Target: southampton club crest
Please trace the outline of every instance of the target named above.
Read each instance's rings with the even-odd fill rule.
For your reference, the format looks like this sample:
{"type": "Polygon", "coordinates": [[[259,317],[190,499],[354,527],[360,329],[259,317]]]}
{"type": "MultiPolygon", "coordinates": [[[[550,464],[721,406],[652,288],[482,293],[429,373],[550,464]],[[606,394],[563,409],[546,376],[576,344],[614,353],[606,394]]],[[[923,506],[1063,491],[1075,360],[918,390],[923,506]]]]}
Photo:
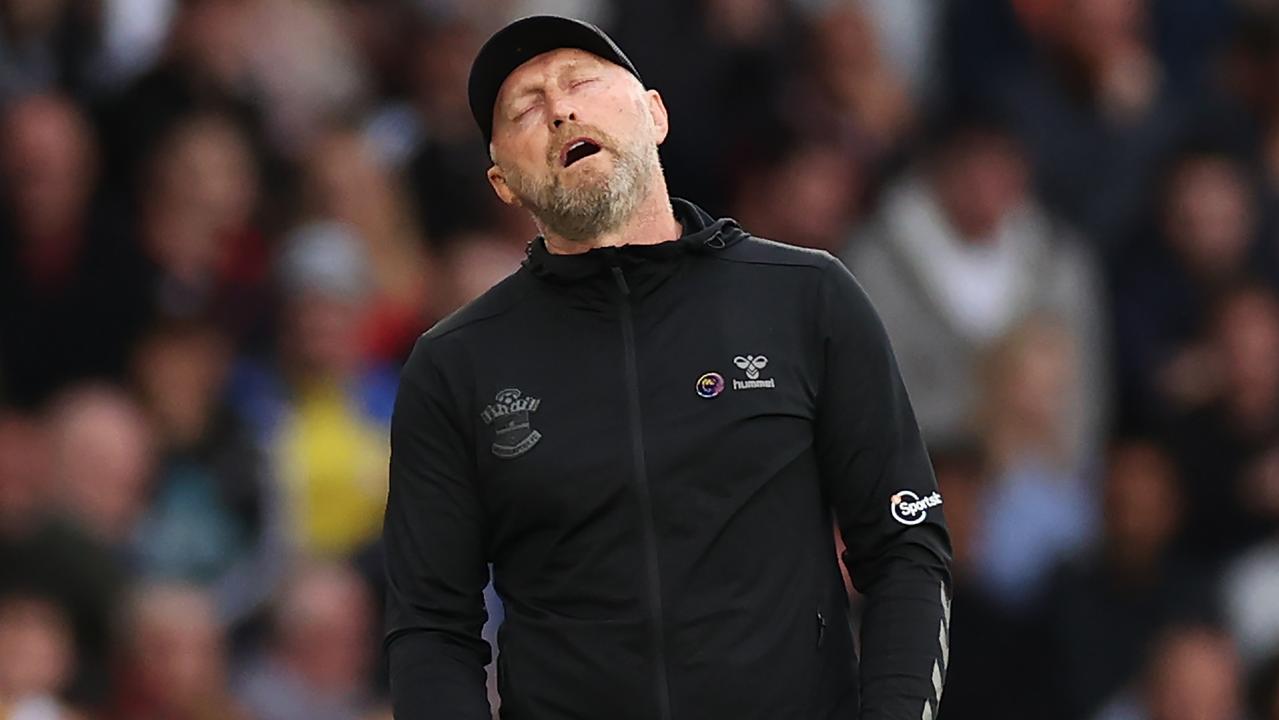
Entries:
{"type": "Polygon", "coordinates": [[[488,405],[480,415],[485,423],[494,427],[495,439],[492,445],[492,453],[500,458],[507,459],[518,457],[532,448],[542,437],[541,433],[531,427],[530,415],[538,409],[541,399],[524,396],[521,390],[514,388],[506,388],[496,394],[495,403],[488,405]]]}

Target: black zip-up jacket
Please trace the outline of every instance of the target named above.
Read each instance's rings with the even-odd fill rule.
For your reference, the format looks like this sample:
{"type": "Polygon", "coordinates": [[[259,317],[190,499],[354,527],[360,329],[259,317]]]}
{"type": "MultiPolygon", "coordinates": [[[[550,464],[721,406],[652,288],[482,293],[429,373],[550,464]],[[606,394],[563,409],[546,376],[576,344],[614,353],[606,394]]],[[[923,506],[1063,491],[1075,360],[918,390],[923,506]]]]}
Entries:
{"type": "Polygon", "coordinates": [[[506,614],[497,645],[499,687],[505,720],[931,720],[940,698],[948,656],[950,547],[933,473],[882,325],[855,279],[830,255],[753,238],[728,219],[716,221],[688,202],[672,201],[686,235],[658,245],[597,249],[578,255],[551,255],[538,238],[520,270],[422,336],[404,368],[391,431],[390,491],[384,530],[389,586],[387,641],[395,715],[401,720],[489,720],[484,673],[491,654],[481,634],[489,562],[506,614]],[[844,560],[865,602],[861,631],[860,684],[845,592],[833,547],[833,517],[846,541],[844,560]]]}

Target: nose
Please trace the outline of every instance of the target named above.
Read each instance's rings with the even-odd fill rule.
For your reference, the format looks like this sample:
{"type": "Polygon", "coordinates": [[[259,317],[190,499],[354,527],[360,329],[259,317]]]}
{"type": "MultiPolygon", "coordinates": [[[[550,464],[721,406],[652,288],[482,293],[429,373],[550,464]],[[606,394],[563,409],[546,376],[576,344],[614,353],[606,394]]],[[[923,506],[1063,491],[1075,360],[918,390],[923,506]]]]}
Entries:
{"type": "Polygon", "coordinates": [[[552,129],[557,130],[566,122],[578,122],[578,116],[575,109],[567,98],[561,97],[552,100],[551,112],[549,113],[552,129]]]}

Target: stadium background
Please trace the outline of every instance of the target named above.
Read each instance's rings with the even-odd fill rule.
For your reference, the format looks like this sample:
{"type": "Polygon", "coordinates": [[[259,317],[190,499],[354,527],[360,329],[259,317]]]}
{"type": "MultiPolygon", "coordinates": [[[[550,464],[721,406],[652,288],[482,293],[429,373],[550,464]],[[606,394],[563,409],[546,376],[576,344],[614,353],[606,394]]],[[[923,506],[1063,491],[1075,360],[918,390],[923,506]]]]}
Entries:
{"type": "Polygon", "coordinates": [[[418,333],[517,266],[532,226],[496,202],[482,177],[487,158],[464,102],[465,75],[477,45],[506,19],[548,9],[594,20],[611,30],[670,108],[674,130],[662,153],[673,190],[765,237],[827,249],[847,261],[884,315],[934,457],[956,546],[953,655],[942,719],[1279,720],[1279,52],[1279,2],[1252,0],[0,0],[0,718],[333,720],[389,717],[378,647],[380,561],[376,544],[385,497],[388,419],[399,364],[418,333]]]}

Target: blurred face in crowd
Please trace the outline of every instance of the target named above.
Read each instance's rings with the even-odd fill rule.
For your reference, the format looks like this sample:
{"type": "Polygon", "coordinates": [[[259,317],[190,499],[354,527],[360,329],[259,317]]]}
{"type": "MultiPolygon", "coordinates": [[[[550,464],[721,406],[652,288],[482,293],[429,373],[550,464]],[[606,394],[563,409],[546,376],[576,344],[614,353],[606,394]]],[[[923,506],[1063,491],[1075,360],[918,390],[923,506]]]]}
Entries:
{"type": "Polygon", "coordinates": [[[0,535],[17,531],[38,519],[38,514],[48,497],[50,457],[46,435],[39,424],[20,416],[0,416],[0,535]]]}
{"type": "Polygon", "coordinates": [[[586,242],[620,228],[660,183],[661,171],[657,148],[667,135],[667,114],[658,92],[644,89],[639,81],[623,68],[582,50],[561,49],[541,54],[520,66],[504,81],[494,109],[489,181],[503,202],[527,208],[546,229],[570,241],[586,242]]]}
{"type": "Polygon", "coordinates": [[[356,369],[363,358],[360,340],[361,325],[365,315],[365,305],[355,299],[323,291],[305,291],[287,300],[285,312],[288,323],[286,345],[289,357],[299,371],[310,377],[343,378],[356,369]]]}
{"type": "Polygon", "coordinates": [[[737,201],[734,213],[763,236],[784,238],[793,244],[837,252],[845,242],[847,230],[857,217],[862,186],[861,168],[850,154],[833,151],[829,146],[808,145],[800,147],[774,166],[769,167],[747,183],[737,201]]]}
{"type": "Polygon", "coordinates": [[[1027,191],[1028,171],[1019,146],[1010,137],[991,130],[974,129],[963,131],[950,141],[941,153],[935,178],[936,191],[951,223],[963,238],[975,242],[991,240],[1006,216],[1023,202],[1027,191]]]}
{"type": "Polygon", "coordinates": [[[135,362],[135,376],[158,431],[164,434],[167,444],[180,448],[196,442],[205,434],[226,376],[230,350],[228,340],[210,326],[191,325],[162,329],[144,340],[138,350],[135,362]]]}
{"type": "Polygon", "coordinates": [[[104,388],[87,388],[71,391],[57,402],[51,417],[50,427],[57,497],[66,511],[100,539],[109,543],[124,543],[143,507],[145,494],[153,464],[151,434],[142,414],[132,402],[116,391],[104,388]]]}
{"type": "Polygon", "coordinates": [[[1223,303],[1217,319],[1217,343],[1223,362],[1228,394],[1233,401],[1243,406],[1259,403],[1258,411],[1273,413],[1272,406],[1279,394],[1279,301],[1270,292],[1260,289],[1248,289],[1233,294],[1223,303]]]}
{"type": "Polygon", "coordinates": [[[11,700],[57,695],[69,680],[74,653],[70,628],[62,611],[50,602],[32,597],[13,597],[8,599],[0,598],[0,697],[11,700]]]}
{"type": "Polygon", "coordinates": [[[183,5],[173,27],[172,42],[177,54],[183,61],[207,79],[214,80],[224,87],[234,86],[247,73],[253,32],[252,19],[253,3],[242,0],[194,0],[183,5]]]}
{"type": "Polygon", "coordinates": [[[54,96],[33,96],[16,103],[5,116],[0,131],[0,178],[20,231],[29,241],[45,241],[79,229],[94,182],[95,164],[92,138],[83,117],[69,102],[54,96]]]}
{"type": "Polygon", "coordinates": [[[1074,339],[1062,325],[1047,319],[1034,319],[1026,322],[1004,338],[996,348],[987,371],[989,413],[994,423],[1004,428],[1015,428],[1019,436],[1028,439],[1035,438],[1049,446],[1059,443],[1076,381],[1076,345],[1074,339]]]}
{"type": "Polygon", "coordinates": [[[308,159],[307,180],[311,204],[321,214],[360,228],[373,229],[399,218],[392,178],[377,160],[364,136],[356,132],[336,131],[323,136],[308,159]]]}
{"type": "Polygon", "coordinates": [[[1155,445],[1143,443],[1131,443],[1116,448],[1110,460],[1104,491],[1104,518],[1108,550],[1125,566],[1153,563],[1177,530],[1180,514],[1180,500],[1174,466],[1166,455],[1155,445]]]}
{"type": "Polygon", "coordinates": [[[220,698],[224,690],[224,653],[222,633],[217,623],[215,610],[209,597],[198,589],[179,586],[152,586],[141,589],[133,602],[127,639],[130,644],[128,658],[133,678],[148,705],[162,711],[180,713],[201,708],[206,703],[220,698]]]}
{"type": "Polygon", "coordinates": [[[466,101],[468,75],[471,63],[482,42],[471,23],[457,22],[429,29],[421,40],[413,44],[412,71],[414,104],[428,118],[432,128],[441,127],[448,137],[457,137],[464,131],[468,140],[473,132],[473,122],[466,101]]]}
{"type": "Polygon", "coordinates": [[[346,566],[335,565],[313,567],[303,570],[287,591],[278,614],[281,651],[286,662],[314,688],[340,693],[356,692],[364,682],[372,659],[369,651],[372,612],[367,590],[358,576],[346,566]]]}
{"type": "Polygon", "coordinates": [[[779,2],[775,0],[705,0],[704,4],[707,26],[716,28],[721,37],[735,44],[746,45],[763,44],[769,40],[771,31],[780,18],[779,2]]]}
{"type": "Polygon", "coordinates": [[[1254,201],[1245,176],[1238,164],[1221,157],[1198,157],[1182,162],[1174,173],[1165,202],[1165,229],[1174,250],[1191,273],[1211,279],[1223,278],[1242,270],[1254,237],[1256,223],[1254,201]]]}
{"type": "Polygon", "coordinates": [[[241,230],[249,223],[257,201],[258,186],[256,172],[248,144],[241,130],[229,119],[214,114],[188,119],[174,129],[154,157],[152,171],[154,194],[150,199],[148,246],[153,258],[169,272],[193,281],[201,280],[219,269],[229,249],[229,234],[241,230]]]}
{"type": "Polygon", "coordinates": [[[1237,720],[1241,710],[1239,662],[1230,640],[1216,631],[1194,628],[1177,631],[1163,642],[1156,652],[1150,679],[1150,720],[1237,720]]]}

